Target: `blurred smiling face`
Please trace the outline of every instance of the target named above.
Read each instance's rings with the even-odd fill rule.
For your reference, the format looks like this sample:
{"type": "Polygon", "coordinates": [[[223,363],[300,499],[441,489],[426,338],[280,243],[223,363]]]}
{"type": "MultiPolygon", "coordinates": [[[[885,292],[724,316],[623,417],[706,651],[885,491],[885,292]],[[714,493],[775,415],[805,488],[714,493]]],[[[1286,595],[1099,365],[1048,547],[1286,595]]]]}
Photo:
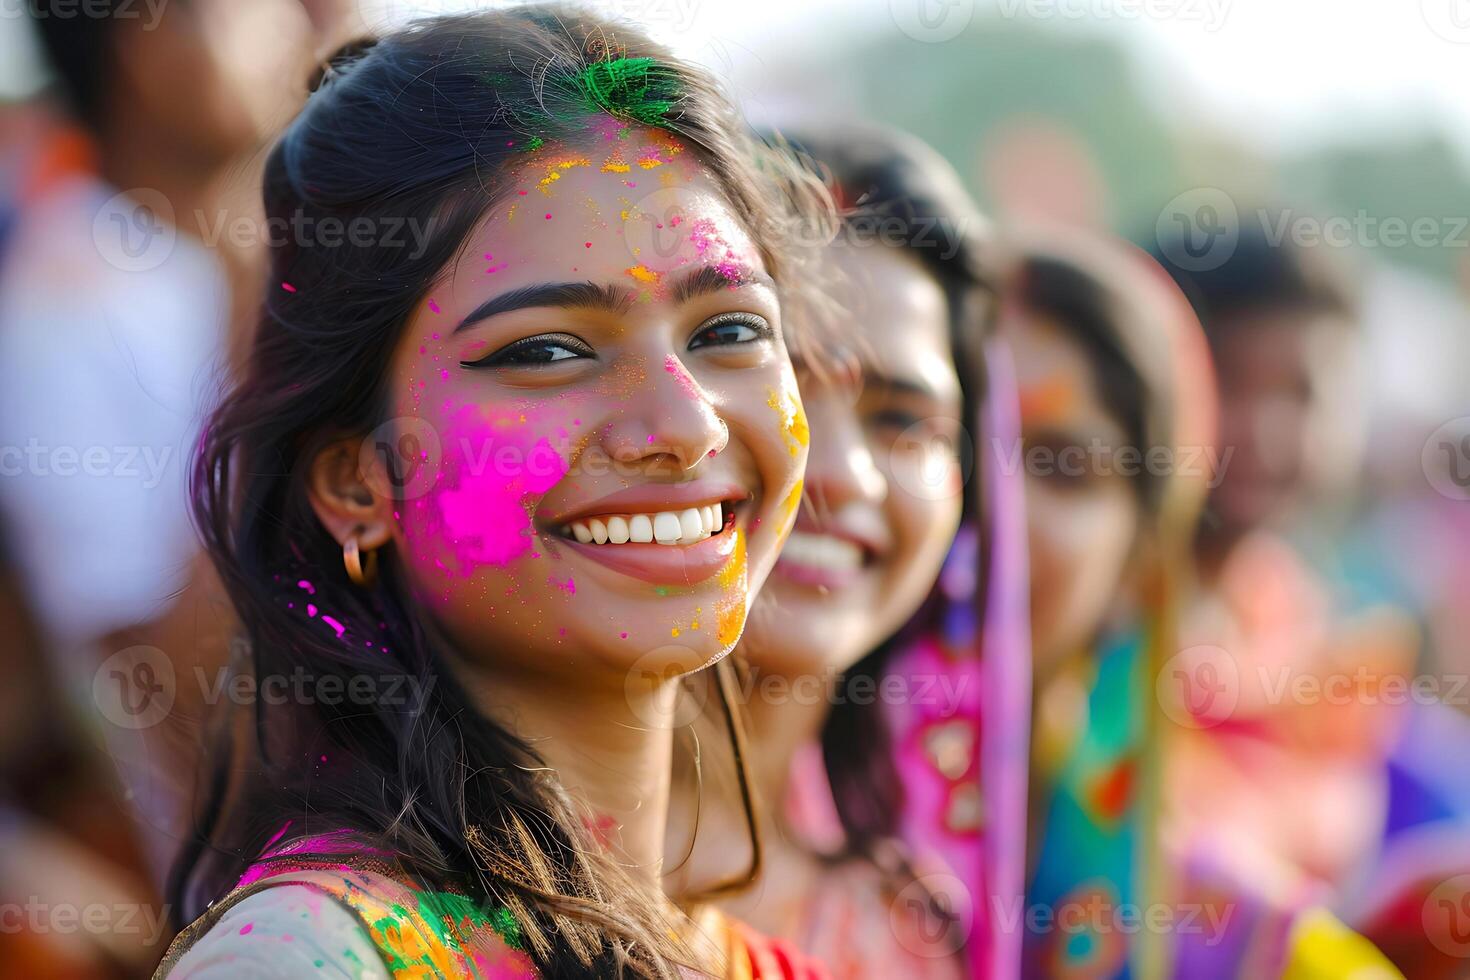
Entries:
{"type": "Polygon", "coordinates": [[[795,528],[760,599],[743,649],[756,666],[786,673],[844,671],[912,617],[932,587],[958,527],[962,508],[962,477],[957,447],[961,432],[962,396],[949,339],[947,299],[937,282],[902,249],[874,246],[829,249],[840,278],[846,317],[834,342],[850,351],[860,367],[860,378],[835,376],[835,372],[800,371],[803,397],[811,420],[812,444],[802,505],[795,528]]]}
{"type": "Polygon", "coordinates": [[[1121,447],[1130,441],[1123,425],[1105,404],[1089,357],[1063,325],[1046,315],[1026,312],[1003,323],[1014,357],[1019,387],[1022,436],[1026,454],[1038,461],[1026,468],[1026,500],[1031,580],[1030,597],[1034,667],[1039,681],[1047,679],[1068,656],[1084,651],[1092,641],[1118,596],[1140,525],[1137,492],[1127,477],[1112,469],[1089,464],[1088,446],[1121,447]]]}
{"type": "Polygon", "coordinates": [[[805,421],[782,338],[778,300],[760,253],[697,157],[665,133],[610,123],[579,146],[545,146],[527,155],[504,196],[413,315],[392,364],[393,420],[380,432],[405,468],[401,503],[392,530],[396,554],[414,590],[466,656],[521,670],[587,677],[599,665],[621,676],[635,660],[652,669],[694,670],[727,652],[739,638],[754,591],[763,580],[794,517],[805,454],[805,421]]]}

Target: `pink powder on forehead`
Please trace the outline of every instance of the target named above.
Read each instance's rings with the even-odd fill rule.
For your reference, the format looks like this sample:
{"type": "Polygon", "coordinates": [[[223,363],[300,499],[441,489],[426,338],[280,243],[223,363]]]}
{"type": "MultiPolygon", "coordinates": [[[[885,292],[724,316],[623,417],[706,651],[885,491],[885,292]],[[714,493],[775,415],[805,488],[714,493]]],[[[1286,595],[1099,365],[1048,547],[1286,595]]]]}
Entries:
{"type": "Polygon", "coordinates": [[[457,560],[460,574],[467,576],[481,565],[502,565],[524,554],[533,545],[532,523],[526,507],[526,498],[549,491],[567,473],[567,464],[545,436],[538,437],[521,417],[490,419],[476,406],[468,406],[456,413],[446,430],[443,474],[439,488],[414,503],[424,513],[426,534],[448,546],[457,560]]]}

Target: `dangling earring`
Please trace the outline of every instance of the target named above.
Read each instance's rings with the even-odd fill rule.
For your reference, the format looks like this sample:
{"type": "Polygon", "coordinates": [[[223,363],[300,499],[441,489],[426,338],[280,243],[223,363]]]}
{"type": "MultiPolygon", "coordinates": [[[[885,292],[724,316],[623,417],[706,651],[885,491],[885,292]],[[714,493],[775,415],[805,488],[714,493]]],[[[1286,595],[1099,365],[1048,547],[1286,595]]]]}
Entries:
{"type": "Polygon", "coordinates": [[[371,586],[376,579],[377,567],[377,557],[376,550],[368,551],[365,566],[362,557],[362,553],[356,536],[348,539],[343,548],[344,564],[349,578],[355,585],[366,588],[371,586]]]}

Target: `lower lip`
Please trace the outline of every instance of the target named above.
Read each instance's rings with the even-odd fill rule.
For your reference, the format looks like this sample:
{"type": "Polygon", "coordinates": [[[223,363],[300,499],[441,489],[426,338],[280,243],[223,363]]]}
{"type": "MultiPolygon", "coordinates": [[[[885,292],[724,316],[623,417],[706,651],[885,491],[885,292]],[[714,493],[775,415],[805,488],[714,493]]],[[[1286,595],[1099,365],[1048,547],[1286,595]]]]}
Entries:
{"type": "Polygon", "coordinates": [[[560,542],[591,559],[623,574],[659,585],[696,585],[709,579],[727,565],[735,549],[736,526],[728,526],[720,533],[690,545],[665,545],[654,543],[627,543],[616,545],[585,544],[572,539],[561,538],[560,542]]]}
{"type": "Polygon", "coordinates": [[[846,569],[836,569],[799,564],[783,558],[778,560],[773,571],[784,580],[812,588],[831,591],[846,587],[857,581],[862,575],[862,568],[846,569]]]}

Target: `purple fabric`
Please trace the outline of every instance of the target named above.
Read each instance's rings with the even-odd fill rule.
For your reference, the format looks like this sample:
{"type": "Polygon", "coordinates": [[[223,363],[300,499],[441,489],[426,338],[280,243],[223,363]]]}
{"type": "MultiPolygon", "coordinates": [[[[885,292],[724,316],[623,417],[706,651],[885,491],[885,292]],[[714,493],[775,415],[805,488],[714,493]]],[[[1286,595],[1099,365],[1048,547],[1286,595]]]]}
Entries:
{"type": "Polygon", "coordinates": [[[1024,908],[1027,803],[1031,692],[1031,659],[1029,625],[1029,582],[1022,472],[1006,463],[1020,457],[1014,451],[1020,438],[1018,398],[1012,358],[1007,347],[997,339],[988,346],[987,357],[990,387],[982,415],[982,445],[977,455],[992,506],[988,527],[992,535],[983,639],[981,730],[981,781],[988,819],[984,840],[985,894],[977,894],[978,925],[987,932],[986,942],[973,944],[989,953],[987,960],[972,963],[973,976],[1000,979],[1020,976],[1023,929],[1005,930],[998,909],[1024,908]]]}

